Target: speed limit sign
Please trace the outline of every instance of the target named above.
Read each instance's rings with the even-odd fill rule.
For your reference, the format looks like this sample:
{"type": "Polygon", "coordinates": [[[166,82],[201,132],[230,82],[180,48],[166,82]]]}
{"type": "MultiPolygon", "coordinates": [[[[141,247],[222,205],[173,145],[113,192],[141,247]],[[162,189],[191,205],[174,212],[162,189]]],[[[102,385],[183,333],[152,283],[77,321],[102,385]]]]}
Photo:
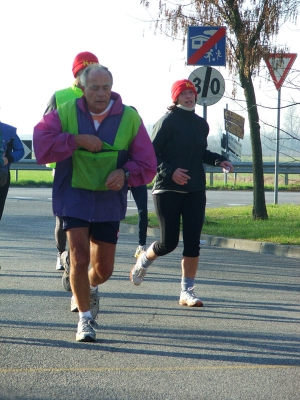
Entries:
{"type": "Polygon", "coordinates": [[[225,89],[225,82],[223,77],[219,71],[213,68],[208,66],[209,67],[201,67],[194,70],[190,75],[188,79],[192,81],[196,88],[198,96],[197,97],[197,104],[205,106],[209,106],[214,104],[218,102],[222,97],[224,93],[225,89]]]}

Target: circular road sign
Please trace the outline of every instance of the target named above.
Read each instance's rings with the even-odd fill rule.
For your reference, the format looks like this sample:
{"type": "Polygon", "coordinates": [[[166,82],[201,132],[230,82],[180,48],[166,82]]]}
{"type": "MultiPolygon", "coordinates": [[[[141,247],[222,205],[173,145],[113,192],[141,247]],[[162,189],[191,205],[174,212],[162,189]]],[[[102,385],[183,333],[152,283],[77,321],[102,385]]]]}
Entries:
{"type": "Polygon", "coordinates": [[[225,82],[223,77],[219,71],[213,68],[208,66],[209,67],[201,67],[194,70],[190,75],[188,79],[192,81],[196,88],[198,96],[197,97],[197,104],[205,106],[209,106],[214,104],[218,102],[222,97],[224,93],[225,89],[225,82]]]}

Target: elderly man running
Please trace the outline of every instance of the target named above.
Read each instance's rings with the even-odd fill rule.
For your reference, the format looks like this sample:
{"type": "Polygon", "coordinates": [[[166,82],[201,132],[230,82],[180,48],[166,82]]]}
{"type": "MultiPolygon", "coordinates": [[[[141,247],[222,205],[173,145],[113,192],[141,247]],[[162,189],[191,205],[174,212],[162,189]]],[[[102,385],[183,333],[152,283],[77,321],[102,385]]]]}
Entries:
{"type": "Polygon", "coordinates": [[[148,134],[138,113],[130,107],[123,105],[120,95],[112,91],[113,77],[106,67],[94,64],[86,68],[81,77],[84,97],[64,103],[55,110],[44,116],[34,129],[33,139],[36,158],[39,165],[54,161],[57,163],[53,186],[53,214],[63,217],[63,226],[67,233],[70,251],[70,281],[74,299],[79,311],[79,320],[76,337],[76,341],[96,341],[95,329],[97,325],[95,321],[99,306],[98,285],[108,280],[113,271],[115,254],[120,222],[125,216],[127,205],[127,195],[128,185],[137,186],[151,182],[156,172],[156,157],[148,134]],[[90,310],[90,296],[97,299],[90,310]]]}

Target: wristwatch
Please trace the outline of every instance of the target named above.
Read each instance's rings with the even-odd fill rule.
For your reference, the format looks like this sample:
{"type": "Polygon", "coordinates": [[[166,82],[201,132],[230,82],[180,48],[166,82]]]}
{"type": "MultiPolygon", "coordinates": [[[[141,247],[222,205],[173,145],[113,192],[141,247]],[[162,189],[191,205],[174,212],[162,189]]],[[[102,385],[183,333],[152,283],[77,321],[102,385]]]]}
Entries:
{"type": "Polygon", "coordinates": [[[130,175],[130,171],[125,167],[121,167],[122,171],[123,170],[125,174],[125,180],[127,181],[129,179],[130,175]]]}

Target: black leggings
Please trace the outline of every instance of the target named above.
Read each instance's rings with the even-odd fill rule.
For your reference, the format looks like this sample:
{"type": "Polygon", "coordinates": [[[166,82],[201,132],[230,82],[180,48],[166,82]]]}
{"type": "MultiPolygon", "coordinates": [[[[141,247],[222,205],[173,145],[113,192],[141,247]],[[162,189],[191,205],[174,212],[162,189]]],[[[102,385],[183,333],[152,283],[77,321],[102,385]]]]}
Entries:
{"type": "Polygon", "coordinates": [[[183,246],[184,244],[183,256],[190,257],[198,257],[200,253],[200,249],[199,242],[205,215],[206,195],[205,191],[186,193],[167,191],[162,193],[153,195],[154,204],[160,227],[160,241],[155,242],[153,249],[154,253],[158,256],[163,256],[173,251],[178,246],[180,231],[180,224],[182,221],[183,246]]]}

